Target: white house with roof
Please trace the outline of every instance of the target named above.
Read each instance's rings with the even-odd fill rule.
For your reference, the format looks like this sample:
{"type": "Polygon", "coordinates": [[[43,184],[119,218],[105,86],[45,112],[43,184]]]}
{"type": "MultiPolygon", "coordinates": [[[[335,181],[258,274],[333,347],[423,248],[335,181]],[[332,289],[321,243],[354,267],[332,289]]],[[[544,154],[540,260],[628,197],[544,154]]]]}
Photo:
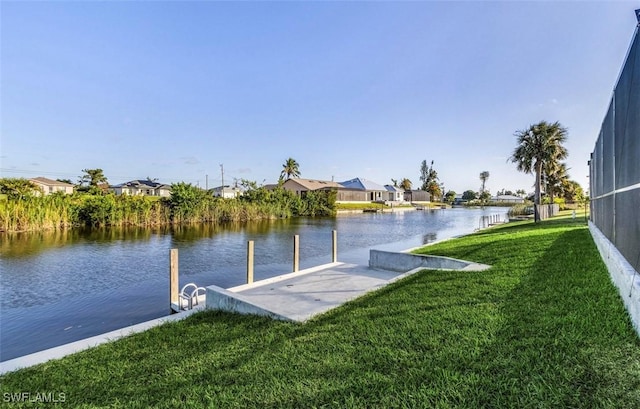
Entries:
{"type": "Polygon", "coordinates": [[[65,194],[72,194],[74,191],[74,185],[69,183],[59,181],[50,179],[43,177],[37,177],[28,180],[31,182],[42,190],[42,195],[49,195],[57,192],[61,192],[65,194]]]}
{"type": "Polygon", "coordinates": [[[493,202],[506,203],[512,203],[516,204],[520,203],[524,203],[524,199],[518,196],[510,195],[498,195],[496,196],[491,198],[492,203],[493,202]]]}
{"type": "Polygon", "coordinates": [[[135,180],[115,185],[109,186],[109,190],[117,195],[132,195],[169,197],[171,194],[171,186],[153,181],[146,179],[148,180],[135,180]]]}
{"type": "Polygon", "coordinates": [[[219,186],[212,189],[213,193],[213,196],[218,197],[222,197],[228,199],[236,198],[240,196],[244,193],[243,189],[237,186],[224,185],[226,186],[219,186]]]}
{"type": "Polygon", "coordinates": [[[340,182],[340,184],[343,188],[338,191],[338,201],[384,201],[388,200],[389,194],[387,189],[381,185],[369,180],[361,178],[355,178],[347,181],[340,182]]]}
{"type": "Polygon", "coordinates": [[[402,188],[391,185],[385,185],[384,187],[386,188],[389,194],[388,197],[387,201],[398,202],[404,202],[404,195],[405,191],[402,188]]]}

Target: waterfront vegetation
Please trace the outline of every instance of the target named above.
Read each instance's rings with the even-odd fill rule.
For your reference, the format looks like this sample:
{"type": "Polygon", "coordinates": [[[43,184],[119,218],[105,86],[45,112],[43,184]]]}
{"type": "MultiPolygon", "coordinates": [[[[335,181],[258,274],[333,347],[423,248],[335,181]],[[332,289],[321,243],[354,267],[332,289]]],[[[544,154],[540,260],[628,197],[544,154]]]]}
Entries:
{"type": "MultiPolygon", "coordinates": [[[[227,408],[270,407],[352,407],[575,408],[640,408],[640,342],[595,247],[582,217],[572,219],[570,215],[535,224],[531,221],[515,222],[423,248],[418,253],[449,256],[493,265],[484,272],[423,271],[349,303],[302,325],[220,312],[205,312],[55,361],[5,375],[0,380],[1,395],[23,391],[65,393],[65,407],[223,407],[227,408]]],[[[26,402],[11,407],[30,407],[26,402]]]]}
{"type": "Polygon", "coordinates": [[[102,227],[113,226],[156,226],[170,224],[237,222],[298,216],[323,216],[335,214],[335,192],[309,192],[303,197],[299,197],[294,193],[278,187],[272,190],[268,190],[262,187],[255,187],[239,198],[227,199],[215,197],[209,192],[185,183],[172,184],[172,196],[167,198],[105,194],[100,191],[78,192],[72,195],[56,194],[44,196],[28,195],[16,197],[6,197],[0,200],[0,231],[8,232],[31,231],[53,229],[64,229],[80,226],[102,227]]]}
{"type": "Polygon", "coordinates": [[[533,205],[529,203],[527,204],[521,203],[523,204],[516,204],[511,207],[508,212],[508,216],[510,217],[529,216],[533,214],[534,209],[533,205]]]}

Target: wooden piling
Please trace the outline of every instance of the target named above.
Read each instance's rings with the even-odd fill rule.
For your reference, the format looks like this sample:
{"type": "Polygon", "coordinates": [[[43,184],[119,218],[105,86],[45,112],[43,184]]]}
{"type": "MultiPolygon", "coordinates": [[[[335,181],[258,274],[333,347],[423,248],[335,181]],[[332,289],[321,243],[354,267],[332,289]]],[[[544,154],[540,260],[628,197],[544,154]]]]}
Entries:
{"type": "Polygon", "coordinates": [[[247,284],[249,284],[253,283],[254,279],[254,242],[255,241],[251,240],[247,242],[247,284]]]}
{"type": "Polygon", "coordinates": [[[178,312],[180,311],[179,288],[179,276],[178,249],[170,249],[170,308],[171,313],[178,312]]]}
{"type": "Polygon", "coordinates": [[[293,258],[293,272],[295,272],[299,271],[299,235],[294,235],[294,239],[293,258]]]}
{"type": "Polygon", "coordinates": [[[332,230],[332,262],[337,262],[337,232],[336,230],[332,230]]]}

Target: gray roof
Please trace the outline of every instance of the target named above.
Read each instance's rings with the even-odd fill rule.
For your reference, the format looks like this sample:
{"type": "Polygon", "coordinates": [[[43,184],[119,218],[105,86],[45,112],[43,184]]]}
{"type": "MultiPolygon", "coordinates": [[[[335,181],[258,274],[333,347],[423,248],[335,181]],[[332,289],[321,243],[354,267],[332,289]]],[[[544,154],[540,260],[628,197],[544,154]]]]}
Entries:
{"type": "Polygon", "coordinates": [[[386,190],[387,190],[391,192],[404,192],[404,188],[403,190],[402,188],[390,185],[385,185],[386,190]]]}
{"type": "Polygon", "coordinates": [[[234,191],[232,192],[239,191],[245,191],[246,189],[240,186],[237,186],[226,185],[222,186],[219,186],[212,188],[214,191],[220,191],[224,189],[224,191],[234,191]]]}
{"type": "Polygon", "coordinates": [[[337,188],[342,187],[338,183],[331,181],[316,180],[310,179],[294,178],[290,178],[283,183],[287,184],[296,183],[306,189],[311,190],[315,190],[331,188],[337,188]]]}
{"type": "Polygon", "coordinates": [[[148,180],[134,180],[132,181],[126,182],[116,185],[111,186],[111,188],[134,187],[145,187],[150,188],[167,187],[171,186],[160,183],[148,180]]]}
{"type": "Polygon", "coordinates": [[[70,187],[74,187],[74,185],[68,183],[50,179],[43,177],[38,177],[29,179],[31,181],[50,186],[59,186],[70,187]]]}
{"type": "Polygon", "coordinates": [[[385,187],[374,182],[364,179],[359,178],[355,178],[344,182],[339,183],[346,188],[370,191],[388,191],[385,187]]]}

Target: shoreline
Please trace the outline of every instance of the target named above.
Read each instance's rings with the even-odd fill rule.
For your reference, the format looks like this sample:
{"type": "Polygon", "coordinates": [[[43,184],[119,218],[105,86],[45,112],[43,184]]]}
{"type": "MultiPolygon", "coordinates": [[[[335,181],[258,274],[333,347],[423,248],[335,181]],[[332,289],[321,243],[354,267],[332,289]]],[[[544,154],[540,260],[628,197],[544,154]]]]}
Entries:
{"type": "MultiPolygon", "coordinates": [[[[233,237],[232,244],[242,250],[246,244],[243,237],[244,227],[228,232],[233,236],[220,235],[215,225],[210,228],[170,232],[155,228],[149,229],[137,228],[130,232],[119,229],[97,229],[87,237],[83,234],[76,235],[77,230],[58,232],[18,235],[24,237],[13,245],[11,240],[3,241],[5,250],[13,252],[17,258],[37,244],[35,251],[39,254],[52,246],[56,248],[67,248],[66,244],[83,247],[95,242],[105,243],[106,248],[121,248],[120,242],[131,243],[141,249],[151,248],[153,256],[147,263],[149,271],[158,271],[152,276],[159,279],[142,278],[133,283],[133,290],[120,290],[108,292],[108,288],[119,288],[119,281],[105,275],[105,287],[92,286],[91,293],[99,296],[101,301],[112,300],[119,305],[109,312],[99,312],[91,296],[74,298],[74,304],[83,308],[73,310],[61,304],[51,313],[44,306],[60,304],[52,295],[37,304],[42,306],[26,311],[29,317],[59,319],[63,311],[68,314],[64,325],[57,326],[52,338],[46,337],[42,342],[35,340],[25,343],[17,342],[26,329],[33,333],[45,335],[45,330],[40,330],[28,320],[11,328],[9,332],[3,332],[3,341],[7,341],[4,360],[26,355],[35,351],[69,342],[124,327],[137,322],[145,322],[130,317],[146,315],[147,319],[158,318],[166,311],[156,306],[164,304],[163,288],[160,279],[164,279],[166,265],[164,249],[170,247],[175,240],[179,243],[186,238],[193,241],[195,248],[205,247],[209,241],[224,240],[226,244],[233,237]],[[123,296],[127,297],[140,290],[146,294],[144,300],[125,299],[125,303],[116,301],[123,296]],[[100,320],[109,319],[110,324],[101,331],[100,320]],[[74,331],[61,331],[73,323],[74,331]],[[158,316],[146,312],[160,310],[158,316]],[[147,282],[151,285],[147,290],[145,286],[147,282]],[[88,314],[95,310],[95,315],[88,314]],[[108,318],[115,313],[114,318],[108,318]],[[203,241],[199,238],[208,238],[203,241]]],[[[326,231],[341,225],[339,237],[350,245],[340,251],[340,261],[358,264],[367,264],[369,248],[401,252],[428,243],[432,240],[472,233],[477,224],[476,212],[435,212],[440,217],[432,217],[432,212],[413,212],[388,216],[365,216],[340,217],[302,223],[303,229],[299,231],[298,222],[278,221],[274,225],[266,220],[264,229],[250,231],[258,235],[253,238],[259,243],[275,232],[280,241],[288,242],[290,238],[287,230],[292,229],[301,234],[303,244],[310,241],[304,238],[307,232],[315,233],[319,225],[326,231]],[[468,229],[448,229],[442,220],[463,218],[468,229]],[[363,235],[363,224],[368,220],[376,220],[372,227],[366,227],[363,235]],[[439,222],[433,228],[429,227],[433,221],[439,222]],[[390,226],[394,229],[390,233],[386,231],[390,226]],[[281,227],[281,222],[287,227],[284,231],[281,227]],[[440,232],[441,227],[447,231],[440,232]]],[[[181,258],[181,270],[190,273],[188,280],[200,284],[215,284],[225,288],[242,283],[245,272],[238,258],[224,255],[216,262],[231,266],[222,270],[193,261],[193,257],[181,258]]],[[[95,265],[96,271],[110,271],[112,263],[123,266],[121,258],[100,257],[95,265]]],[[[272,267],[279,263],[285,266],[290,262],[288,257],[281,257],[267,265],[258,268],[260,275],[267,277],[277,273],[272,267]]],[[[325,262],[323,254],[315,255],[304,251],[305,259],[316,258],[321,262],[306,263],[305,268],[325,262]]],[[[74,258],[69,262],[82,263],[85,257],[77,253],[78,261],[74,258]]],[[[57,273],[48,275],[55,277],[60,269],[51,267],[46,269],[57,273]]],[[[49,287],[56,291],[55,279],[51,278],[49,287]]],[[[69,294],[68,290],[61,288],[59,294],[69,294]]],[[[68,254],[66,250],[55,250],[60,254],[68,254]]],[[[10,311],[22,311],[21,307],[10,311]]],[[[413,209],[406,206],[405,211],[413,209]]],[[[48,321],[55,324],[59,321],[48,321]]]]}

